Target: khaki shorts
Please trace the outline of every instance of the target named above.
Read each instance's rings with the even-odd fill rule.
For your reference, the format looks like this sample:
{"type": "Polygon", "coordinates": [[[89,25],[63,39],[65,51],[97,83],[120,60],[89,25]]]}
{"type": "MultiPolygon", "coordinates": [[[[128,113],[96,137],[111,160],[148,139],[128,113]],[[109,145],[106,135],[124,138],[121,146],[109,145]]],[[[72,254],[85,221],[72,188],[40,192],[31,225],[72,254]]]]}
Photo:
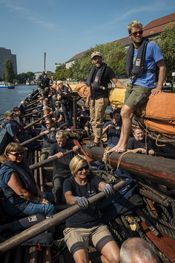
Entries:
{"type": "Polygon", "coordinates": [[[145,88],[140,86],[129,84],[126,90],[124,104],[132,108],[139,106],[143,104],[147,101],[148,98],[151,93],[151,88],[145,88]]]}
{"type": "Polygon", "coordinates": [[[99,225],[101,226],[97,226],[90,228],[67,228],[63,231],[64,235],[64,239],[70,252],[73,254],[78,250],[88,248],[90,243],[92,243],[95,248],[100,252],[103,247],[103,246],[109,242],[114,240],[111,234],[106,225],[99,225]]]}

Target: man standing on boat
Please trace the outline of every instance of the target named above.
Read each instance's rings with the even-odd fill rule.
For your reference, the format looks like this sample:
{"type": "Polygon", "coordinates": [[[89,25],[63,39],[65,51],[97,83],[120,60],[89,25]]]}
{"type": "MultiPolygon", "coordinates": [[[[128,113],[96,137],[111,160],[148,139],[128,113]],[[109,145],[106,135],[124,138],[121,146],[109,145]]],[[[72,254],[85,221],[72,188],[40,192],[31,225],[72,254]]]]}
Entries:
{"type": "Polygon", "coordinates": [[[102,56],[100,52],[98,51],[94,51],[91,55],[92,68],[91,69],[86,83],[90,88],[90,93],[87,99],[87,104],[89,104],[90,108],[90,121],[91,123],[94,136],[94,141],[92,145],[93,146],[98,145],[100,142],[102,134],[103,123],[104,113],[109,101],[108,97],[109,93],[108,86],[112,82],[119,85],[119,86],[123,86],[122,85],[119,80],[117,80],[113,71],[109,66],[102,61],[102,56]]]}
{"type": "Polygon", "coordinates": [[[149,42],[147,39],[143,38],[143,25],[139,21],[135,20],[128,25],[129,36],[132,42],[128,50],[127,58],[126,63],[126,71],[130,79],[125,95],[124,104],[121,111],[122,121],[122,126],[120,138],[118,144],[110,151],[122,152],[126,151],[127,147],[127,143],[131,129],[132,119],[135,109],[139,107],[145,103],[147,99],[150,94],[155,95],[161,92],[166,73],[166,69],[164,61],[163,56],[158,46],[153,42],[149,42]],[[156,68],[158,68],[158,79],[156,83],[156,68]]]}
{"type": "Polygon", "coordinates": [[[41,89],[45,89],[46,87],[50,87],[50,78],[48,77],[46,72],[43,72],[42,75],[39,76],[38,83],[41,89]]]}

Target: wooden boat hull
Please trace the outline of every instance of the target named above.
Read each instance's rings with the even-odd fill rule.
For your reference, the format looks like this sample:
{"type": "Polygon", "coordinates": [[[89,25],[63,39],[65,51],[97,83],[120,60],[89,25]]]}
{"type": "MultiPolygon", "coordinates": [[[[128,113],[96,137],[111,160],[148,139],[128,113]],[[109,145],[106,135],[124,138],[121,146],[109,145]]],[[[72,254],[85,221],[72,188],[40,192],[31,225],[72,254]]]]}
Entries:
{"type": "MultiPolygon", "coordinates": [[[[149,240],[170,260],[164,262],[174,262],[175,255],[174,250],[175,242],[174,223],[175,214],[169,214],[169,209],[171,209],[171,203],[174,202],[173,190],[175,189],[175,169],[174,160],[160,157],[129,153],[124,154],[113,153],[105,157],[106,165],[115,168],[119,167],[125,169],[131,173],[139,185],[139,191],[144,196],[145,203],[142,211],[136,208],[130,216],[136,226],[135,234],[131,231],[132,225],[127,222],[128,215],[119,215],[113,222],[109,222],[109,226],[116,236],[121,234],[121,242],[129,236],[129,234],[144,236],[149,240]],[[162,230],[160,228],[160,223],[157,229],[155,221],[163,221],[164,217],[163,212],[170,217],[168,228],[161,224],[162,230]],[[126,230],[122,237],[121,228],[126,230]],[[120,222],[119,229],[117,227],[117,222],[120,222]],[[163,196],[161,186],[163,186],[164,192],[163,196]],[[137,224],[135,218],[140,220],[137,224]],[[146,210],[146,218],[144,213],[141,213],[146,210]],[[157,213],[157,217],[152,215],[157,213]],[[151,190],[148,192],[149,186],[151,190]],[[143,182],[144,187],[141,187],[143,182]]],[[[70,210],[66,210],[66,216],[64,211],[52,217],[49,221],[47,220],[24,232],[15,237],[0,244],[0,253],[3,253],[9,249],[14,247],[16,241],[17,246],[23,241],[32,237],[52,227],[60,222],[63,222],[67,216],[70,216],[70,210]]],[[[104,156],[104,149],[99,147],[90,148],[83,144],[83,150],[91,159],[101,161],[104,156]]],[[[2,140],[2,146],[7,144],[7,138],[5,133],[2,140]]],[[[71,208],[71,212],[74,208],[78,212],[78,207],[71,208]]]]}

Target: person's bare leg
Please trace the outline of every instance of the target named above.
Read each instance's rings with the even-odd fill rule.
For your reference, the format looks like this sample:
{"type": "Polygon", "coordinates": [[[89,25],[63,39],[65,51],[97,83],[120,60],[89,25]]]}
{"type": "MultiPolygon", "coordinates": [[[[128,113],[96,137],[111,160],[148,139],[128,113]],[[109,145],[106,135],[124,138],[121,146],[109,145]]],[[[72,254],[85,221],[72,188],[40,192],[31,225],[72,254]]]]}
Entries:
{"type": "Polygon", "coordinates": [[[122,118],[122,126],[120,138],[118,144],[109,151],[110,152],[114,152],[112,151],[118,152],[122,152],[126,151],[127,147],[127,144],[131,129],[132,119],[133,113],[133,109],[126,105],[125,104],[122,108],[121,114],[122,118]]]}
{"type": "Polygon", "coordinates": [[[80,249],[76,251],[73,255],[73,257],[76,263],[87,263],[91,262],[89,260],[88,252],[87,249],[80,249]]]}
{"type": "Polygon", "coordinates": [[[115,241],[111,241],[104,245],[104,246],[101,251],[101,261],[104,263],[119,263],[119,248],[116,243],[115,241]]]}

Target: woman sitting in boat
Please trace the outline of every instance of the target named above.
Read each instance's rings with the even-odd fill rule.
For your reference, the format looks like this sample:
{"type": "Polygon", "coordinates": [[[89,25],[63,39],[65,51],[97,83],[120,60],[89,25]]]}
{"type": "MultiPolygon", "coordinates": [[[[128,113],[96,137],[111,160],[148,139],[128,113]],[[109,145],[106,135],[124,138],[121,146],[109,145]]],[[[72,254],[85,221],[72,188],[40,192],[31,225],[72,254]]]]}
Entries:
{"type": "Polygon", "coordinates": [[[82,208],[79,212],[69,217],[66,221],[66,229],[64,230],[64,234],[65,240],[69,250],[73,255],[74,259],[76,263],[82,262],[85,263],[89,263],[88,250],[89,243],[90,241],[101,254],[101,258],[102,262],[115,263],[119,263],[119,249],[111,234],[106,225],[103,224],[100,220],[96,206],[92,205],[88,207],[89,203],[87,198],[94,195],[100,191],[102,191],[108,196],[114,192],[113,188],[110,184],[106,184],[102,179],[93,175],[89,171],[88,164],[82,155],[77,155],[71,160],[70,165],[70,169],[73,176],[65,180],[63,185],[63,189],[65,198],[68,205],[78,204],[79,207],[82,208]]]}
{"type": "Polygon", "coordinates": [[[2,189],[4,197],[2,203],[4,211],[7,215],[18,217],[21,217],[26,215],[30,215],[38,213],[47,216],[51,216],[54,212],[54,206],[48,200],[43,197],[45,193],[41,193],[34,180],[33,176],[30,171],[27,165],[23,162],[24,156],[24,148],[18,143],[11,142],[7,146],[0,160],[2,164],[0,170],[0,188],[2,189]]]}

